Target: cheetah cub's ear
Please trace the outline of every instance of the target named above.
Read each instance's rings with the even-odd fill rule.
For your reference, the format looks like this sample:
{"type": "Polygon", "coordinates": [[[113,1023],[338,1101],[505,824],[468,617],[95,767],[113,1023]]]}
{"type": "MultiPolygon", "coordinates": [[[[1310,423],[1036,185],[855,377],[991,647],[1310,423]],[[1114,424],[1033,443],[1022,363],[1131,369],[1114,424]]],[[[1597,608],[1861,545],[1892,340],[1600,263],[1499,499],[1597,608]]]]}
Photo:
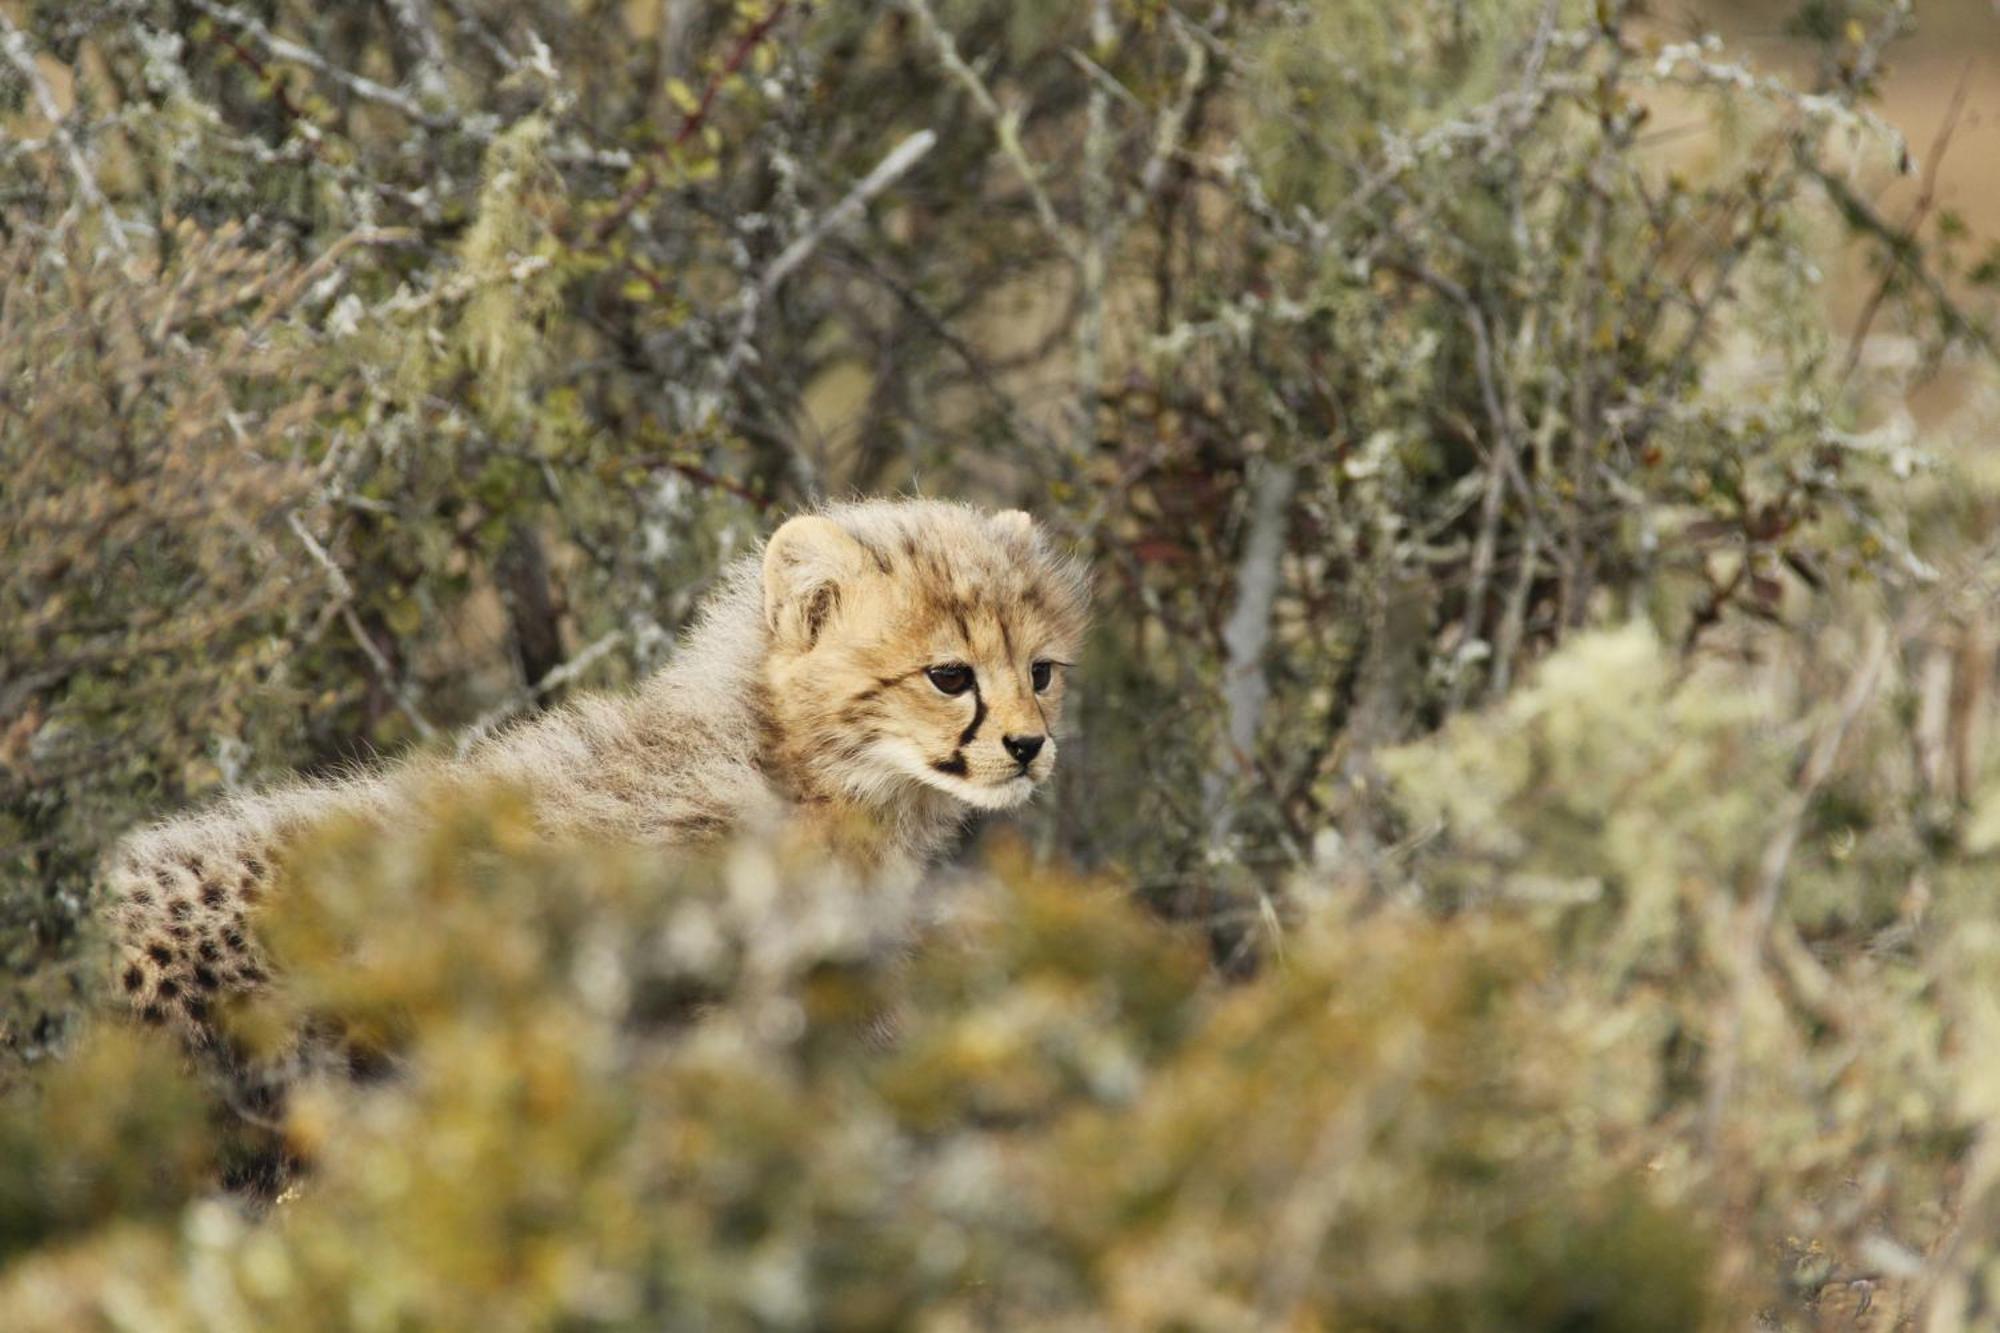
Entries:
{"type": "Polygon", "coordinates": [[[800,652],[810,649],[839,607],[843,590],[862,576],[868,560],[866,550],[838,524],[820,515],[803,515],[787,521],[772,535],[765,548],[762,577],[766,621],[777,643],[800,652]]]}

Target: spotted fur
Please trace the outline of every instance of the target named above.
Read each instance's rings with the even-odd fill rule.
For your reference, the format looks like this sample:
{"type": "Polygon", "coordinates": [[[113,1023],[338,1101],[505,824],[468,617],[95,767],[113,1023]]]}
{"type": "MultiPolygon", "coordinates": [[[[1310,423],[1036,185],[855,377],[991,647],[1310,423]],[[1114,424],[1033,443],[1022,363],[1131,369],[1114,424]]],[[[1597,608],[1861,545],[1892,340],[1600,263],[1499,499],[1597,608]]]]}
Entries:
{"type": "Polygon", "coordinates": [[[669,665],[631,694],[591,697],[481,743],[458,762],[418,761],[336,783],[286,786],[138,832],[113,851],[104,874],[118,956],[114,989],[142,1021],[176,1026],[196,1041],[207,1041],[211,1008],[222,996],[263,986],[269,973],[252,928],[288,844],[336,812],[390,825],[416,807],[414,787],[447,776],[505,781],[526,792],[551,835],[690,847],[754,829],[874,875],[911,875],[940,850],[970,811],[1004,809],[1026,800],[1053,768],[1065,670],[1081,650],[1086,590],[1079,569],[1057,556],[1028,516],[931,501],[880,501],[834,507],[786,522],[755,556],[727,569],[669,665]],[[939,686],[953,668],[966,668],[969,685],[954,695],[939,686]]]}

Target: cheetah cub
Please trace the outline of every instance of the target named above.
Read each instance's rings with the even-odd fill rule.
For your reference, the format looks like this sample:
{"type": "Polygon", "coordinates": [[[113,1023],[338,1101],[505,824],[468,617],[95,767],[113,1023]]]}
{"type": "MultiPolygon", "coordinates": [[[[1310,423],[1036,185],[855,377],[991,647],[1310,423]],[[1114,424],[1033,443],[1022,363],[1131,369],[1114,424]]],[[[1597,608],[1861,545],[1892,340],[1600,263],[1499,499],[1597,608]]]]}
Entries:
{"type": "Polygon", "coordinates": [[[755,829],[870,876],[915,876],[972,812],[1020,805],[1051,775],[1066,670],[1079,653],[1087,609],[1082,571],[1056,554],[1028,515],[932,501],[877,501],[837,506],[785,522],[761,550],[726,570],[667,667],[627,695],[591,697],[481,742],[459,761],[421,760],[335,783],[285,786],[137,832],[112,851],[104,875],[117,960],[116,990],[139,1017],[205,1041],[213,1002],[263,985],[267,969],[251,927],[287,846],[316,823],[339,813],[390,825],[415,807],[416,788],[441,776],[504,781],[524,792],[550,835],[692,848],[755,829]]]}

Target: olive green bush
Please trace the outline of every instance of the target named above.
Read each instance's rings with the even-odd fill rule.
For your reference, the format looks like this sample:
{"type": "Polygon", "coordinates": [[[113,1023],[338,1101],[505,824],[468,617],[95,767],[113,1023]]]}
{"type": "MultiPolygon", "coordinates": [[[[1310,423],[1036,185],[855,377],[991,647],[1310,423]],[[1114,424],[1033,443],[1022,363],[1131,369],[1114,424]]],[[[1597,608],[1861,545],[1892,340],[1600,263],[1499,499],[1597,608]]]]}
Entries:
{"type": "Polygon", "coordinates": [[[139,800],[213,787],[228,766],[242,768],[256,748],[291,755],[297,709],[313,692],[285,645],[307,627],[295,616],[281,516],[309,494],[310,479],[296,457],[301,432],[330,406],[282,347],[259,346],[244,326],[279,308],[304,274],[242,243],[234,228],[201,237],[183,228],[178,252],[152,280],[129,285],[93,268],[82,245],[8,245],[6,301],[0,304],[0,377],[6,381],[8,556],[0,566],[0,715],[9,719],[0,746],[7,800],[0,822],[8,889],[0,898],[9,979],[0,1025],[10,1048],[34,1052],[61,1040],[85,977],[78,972],[92,862],[107,830],[125,823],[139,800]],[[239,400],[262,396],[268,411],[246,420],[233,414],[239,400]]]}
{"type": "MultiPolygon", "coordinates": [[[[1049,878],[1010,852],[910,949],[913,909],[744,848],[719,866],[691,869],[536,845],[518,808],[458,799],[430,836],[403,844],[349,834],[300,856],[285,924],[271,923],[287,979],[278,1005],[313,1011],[400,1064],[401,1078],[367,1086],[329,1079],[299,1092],[284,1131],[316,1164],[299,1195],[256,1224],[210,1200],[132,1240],[146,1196],[135,1188],[122,1232],[147,1274],[150,1327],[206,1326],[208,1309],[253,1326],[463,1327],[1242,1326],[1309,1316],[1338,1327],[1529,1329],[1580,1318],[1602,1328],[1688,1329],[1722,1306],[1698,1219],[1627,1166],[1579,1148],[1565,1110],[1582,1094],[1584,1030],[1535,984],[1549,962],[1531,933],[1503,923],[1445,928],[1408,913],[1320,921],[1280,973],[1234,992],[1208,983],[1198,943],[1142,916],[1114,886],[1049,878]]],[[[116,1318],[118,1250],[54,1245],[18,1262],[0,1298],[10,1328],[109,1326],[116,1318]]]]}
{"type": "MultiPolygon", "coordinates": [[[[269,930],[285,981],[231,1024],[247,1050],[314,1022],[395,1072],[363,1082],[328,1074],[298,1085],[280,1130],[310,1170],[262,1221],[238,1213],[199,1173],[115,1175],[132,1152],[64,1129],[79,1088],[121,1087],[159,1053],[102,1031],[15,1112],[16,1171],[86,1174],[93,1186],[46,1198],[0,1290],[9,1327],[113,1327],[129,1272],[145,1273],[150,1327],[207,1327],[216,1309],[245,1326],[1172,1327],[1553,1328],[1846,1327],[1858,1305],[1886,1320],[1981,1308],[1990,1258],[1983,1176],[1991,1083],[1963,1055],[1993,1021],[1992,845],[1967,836],[1923,853],[1935,898],[1892,904],[1852,950],[1827,937],[1811,906],[1840,881],[1865,900],[1903,836],[1888,826],[1800,834],[1787,875],[1811,891],[1764,906],[1755,891],[1789,807],[1820,823],[1845,806],[1793,807],[1795,729],[1759,713],[1759,687],[1725,671],[1687,681],[1650,629],[1582,636],[1497,709],[1383,755],[1387,807],[1412,835],[1364,886],[1334,854],[1289,885],[1298,916],[1263,974],[1233,987],[1215,979],[1197,934],[1142,912],[1126,884],[1037,870],[1025,846],[996,846],[980,870],[918,898],[896,898],[746,845],[705,866],[542,843],[506,793],[441,792],[425,833],[398,839],[338,827],[299,854],[269,930]]],[[[1898,726],[1879,675],[1797,716],[1811,730],[1851,741],[1898,726]]],[[[150,1105],[137,1142],[160,1171],[213,1135],[201,1101],[150,1105]]],[[[1824,791],[1863,775],[1841,760],[1816,778],[1824,791]]]]}

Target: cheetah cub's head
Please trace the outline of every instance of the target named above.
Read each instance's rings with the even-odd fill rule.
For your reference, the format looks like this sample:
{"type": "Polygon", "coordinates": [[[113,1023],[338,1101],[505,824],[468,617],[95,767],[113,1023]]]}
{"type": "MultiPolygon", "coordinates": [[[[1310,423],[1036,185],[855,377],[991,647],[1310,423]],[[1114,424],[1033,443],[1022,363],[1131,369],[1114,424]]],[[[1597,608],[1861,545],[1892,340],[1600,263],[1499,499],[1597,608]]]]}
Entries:
{"type": "Polygon", "coordinates": [[[783,746],[818,788],[866,801],[888,802],[914,782],[945,792],[972,807],[1000,810],[1023,803],[1053,770],[1066,672],[1079,654],[1086,616],[1086,587],[1079,568],[1054,553],[1030,516],[1018,510],[997,514],[935,501],[882,501],[835,507],[786,522],[767,542],[763,562],[764,607],[771,638],[764,671],[783,746]]]}

